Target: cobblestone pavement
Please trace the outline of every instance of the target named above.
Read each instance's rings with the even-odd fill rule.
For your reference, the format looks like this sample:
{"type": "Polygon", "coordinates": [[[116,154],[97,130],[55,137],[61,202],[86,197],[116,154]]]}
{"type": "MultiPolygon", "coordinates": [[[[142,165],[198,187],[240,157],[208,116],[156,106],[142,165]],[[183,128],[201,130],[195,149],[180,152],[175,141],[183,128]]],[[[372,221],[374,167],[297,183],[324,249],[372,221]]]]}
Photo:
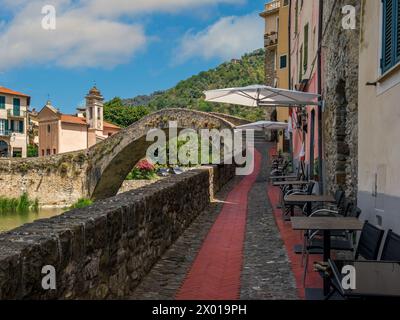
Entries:
{"type": "MultiPolygon", "coordinates": [[[[297,299],[295,280],[291,270],[285,248],[274,219],[267,195],[267,157],[268,143],[263,143],[256,146],[263,156],[261,172],[249,194],[248,203],[248,214],[244,247],[243,267],[241,277],[241,283],[240,298],[253,300],[260,299],[297,299]]],[[[145,299],[154,300],[163,299],[170,300],[174,299],[194,261],[204,240],[219,214],[223,206],[223,201],[231,190],[241,179],[237,177],[227,185],[223,189],[217,196],[217,201],[201,214],[177,241],[169,249],[137,288],[130,299],[145,299]]]]}
{"type": "Polygon", "coordinates": [[[248,205],[248,214],[246,230],[246,237],[244,247],[244,258],[241,285],[241,299],[253,300],[290,299],[298,299],[295,279],[292,273],[289,260],[282,240],[274,219],[271,206],[266,193],[268,180],[268,170],[267,159],[268,143],[256,144],[256,146],[262,155],[262,165],[260,173],[257,180],[249,194],[248,205]]]}
{"type": "Polygon", "coordinates": [[[214,223],[223,206],[223,202],[231,189],[235,185],[242,179],[237,177],[225,186],[216,196],[215,200],[208,209],[203,212],[174,244],[169,249],[136,289],[131,299],[146,300],[170,300],[174,299],[200,248],[210,229],[214,223]]]}

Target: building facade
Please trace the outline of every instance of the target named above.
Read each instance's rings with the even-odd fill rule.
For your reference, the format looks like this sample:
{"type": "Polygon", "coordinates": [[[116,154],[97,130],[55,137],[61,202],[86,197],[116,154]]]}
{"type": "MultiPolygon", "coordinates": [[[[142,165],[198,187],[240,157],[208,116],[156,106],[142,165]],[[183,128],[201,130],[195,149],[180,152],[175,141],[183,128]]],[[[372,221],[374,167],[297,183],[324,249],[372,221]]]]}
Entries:
{"type": "Polygon", "coordinates": [[[387,0],[379,1],[362,0],[362,10],[359,61],[359,90],[358,99],[359,105],[358,126],[359,130],[358,145],[358,205],[363,211],[362,217],[370,221],[381,225],[386,229],[391,228],[396,232],[400,232],[400,172],[398,167],[400,160],[400,150],[398,140],[400,136],[400,110],[399,106],[400,92],[400,1],[387,0]]]}
{"type": "MultiPolygon", "coordinates": [[[[266,78],[266,84],[270,86],[277,87],[285,89],[289,89],[289,8],[290,0],[276,0],[266,4],[264,10],[261,14],[265,21],[265,32],[264,36],[266,55],[266,66],[265,70],[266,78]]],[[[281,131],[277,138],[277,148],[278,152],[290,152],[289,137],[281,131]]],[[[289,109],[286,107],[277,107],[275,111],[276,115],[276,120],[280,122],[287,122],[289,117],[289,109]]]]}
{"type": "Polygon", "coordinates": [[[28,95],[0,86],[0,157],[27,157],[27,114],[30,103],[30,98],[28,95]]]}
{"type": "Polygon", "coordinates": [[[95,87],[91,89],[86,97],[86,109],[79,108],[76,115],[68,115],[60,113],[49,101],[38,114],[39,130],[39,156],[46,156],[80,150],[86,149],[114,134],[120,131],[119,127],[103,120],[103,97],[98,89],[95,87]]]}
{"type": "MultiPolygon", "coordinates": [[[[290,6],[290,89],[313,93],[319,93],[319,84],[318,78],[320,74],[318,57],[319,45],[320,11],[320,1],[316,0],[309,1],[297,0],[292,0],[290,6]]],[[[292,108],[291,113],[293,153],[293,159],[295,163],[305,163],[305,174],[311,179],[320,175],[317,171],[319,156],[318,141],[319,137],[318,116],[319,108],[314,106],[310,106],[303,108],[292,108]]]]}

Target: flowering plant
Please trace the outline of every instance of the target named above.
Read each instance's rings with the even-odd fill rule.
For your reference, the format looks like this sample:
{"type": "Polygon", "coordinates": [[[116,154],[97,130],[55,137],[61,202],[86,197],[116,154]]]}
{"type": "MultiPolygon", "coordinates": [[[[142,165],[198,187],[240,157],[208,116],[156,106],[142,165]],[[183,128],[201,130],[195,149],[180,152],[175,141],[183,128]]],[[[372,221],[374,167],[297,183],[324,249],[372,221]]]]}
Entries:
{"type": "Polygon", "coordinates": [[[155,169],[154,165],[146,159],[142,159],[144,160],[139,161],[135,167],[136,168],[140,170],[147,171],[154,171],[155,169]]]}

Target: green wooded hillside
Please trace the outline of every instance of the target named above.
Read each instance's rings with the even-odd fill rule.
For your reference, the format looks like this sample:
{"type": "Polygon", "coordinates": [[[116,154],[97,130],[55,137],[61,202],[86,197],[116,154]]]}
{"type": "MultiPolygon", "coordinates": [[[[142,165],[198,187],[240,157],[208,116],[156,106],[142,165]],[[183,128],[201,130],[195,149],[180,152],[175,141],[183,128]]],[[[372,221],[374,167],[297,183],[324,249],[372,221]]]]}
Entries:
{"type": "MultiPolygon", "coordinates": [[[[146,114],[145,109],[149,112],[159,110],[165,108],[188,108],[208,112],[219,112],[241,117],[254,121],[259,120],[263,118],[263,111],[259,108],[250,108],[221,104],[209,103],[204,101],[203,91],[231,87],[238,87],[264,83],[264,76],[265,54],[264,49],[260,49],[245,55],[240,59],[226,62],[214,69],[202,72],[185,80],[181,81],[174,87],[165,91],[158,91],[150,95],[146,96],[141,95],[133,98],[120,100],[119,98],[115,98],[105,105],[105,114],[106,120],[114,123],[121,117],[111,116],[118,111],[117,105],[122,103],[129,111],[125,110],[120,112],[122,117],[128,113],[135,113],[132,119],[139,115],[146,114]],[[139,113],[132,110],[139,106],[141,107],[139,113]],[[113,105],[111,112],[106,112],[113,105]]],[[[123,121],[122,126],[128,125],[127,121],[123,121]]]]}

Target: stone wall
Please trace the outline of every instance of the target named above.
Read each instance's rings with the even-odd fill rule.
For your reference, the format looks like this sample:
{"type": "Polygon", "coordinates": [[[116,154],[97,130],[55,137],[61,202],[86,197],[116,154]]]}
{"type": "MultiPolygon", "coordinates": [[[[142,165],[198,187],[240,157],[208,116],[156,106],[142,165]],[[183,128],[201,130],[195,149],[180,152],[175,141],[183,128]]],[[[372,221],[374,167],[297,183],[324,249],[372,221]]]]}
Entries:
{"type": "Polygon", "coordinates": [[[146,136],[149,130],[159,128],[168,133],[170,121],[177,122],[178,130],[191,129],[197,130],[202,129],[231,129],[235,126],[230,122],[212,114],[186,109],[164,109],[146,116],[127,128],[86,150],[46,157],[21,159],[0,159],[0,196],[7,197],[19,197],[22,193],[27,192],[30,198],[39,200],[39,205],[48,205],[69,206],[81,198],[103,199],[116,195],[126,177],[136,163],[144,157],[148,148],[154,142],[146,141],[146,136]]]}
{"type": "Polygon", "coordinates": [[[85,197],[89,197],[86,186],[86,173],[88,164],[87,160],[88,158],[86,150],[49,157],[39,158],[15,159],[0,159],[0,195],[2,196],[18,198],[24,192],[28,193],[30,198],[39,200],[40,205],[50,205],[66,206],[70,205],[80,198],[85,197]]]}
{"type": "Polygon", "coordinates": [[[357,142],[358,136],[358,75],[359,43],[360,0],[323,0],[324,10],[323,28],[327,28],[323,43],[323,51],[324,65],[323,96],[325,100],[325,108],[323,118],[324,154],[325,164],[325,183],[327,192],[334,192],[338,187],[346,191],[346,196],[353,200],[356,200],[357,190],[358,146],[357,142]],[[345,30],[342,26],[342,8],[346,5],[356,6],[357,20],[357,30],[345,30]],[[330,23],[329,20],[335,1],[336,5],[330,23]]]}
{"type": "Polygon", "coordinates": [[[127,298],[150,269],[166,250],[183,232],[191,223],[209,204],[214,192],[231,179],[236,171],[233,165],[223,165],[186,172],[182,174],[166,178],[157,183],[98,202],[89,207],[68,212],[60,216],[42,220],[21,227],[0,236],[0,299],[104,299],[127,298]],[[56,290],[43,291],[41,284],[43,275],[41,271],[44,265],[53,265],[56,270],[56,290]]]}

